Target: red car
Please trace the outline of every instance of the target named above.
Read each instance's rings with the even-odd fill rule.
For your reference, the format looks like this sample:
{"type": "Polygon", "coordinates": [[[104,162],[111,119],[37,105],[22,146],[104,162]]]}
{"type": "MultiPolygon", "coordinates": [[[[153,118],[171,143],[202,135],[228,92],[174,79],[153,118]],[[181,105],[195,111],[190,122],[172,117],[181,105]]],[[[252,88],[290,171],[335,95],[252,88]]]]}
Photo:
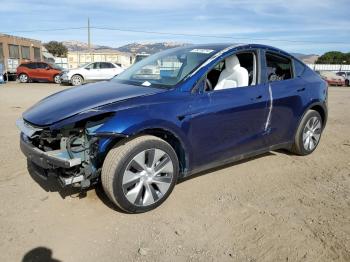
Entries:
{"type": "Polygon", "coordinates": [[[26,83],[30,81],[46,82],[50,82],[59,83],[61,82],[59,75],[62,71],[62,68],[59,67],[55,65],[50,64],[43,62],[25,62],[27,63],[22,63],[17,69],[16,73],[17,77],[21,83],[26,83]]]}
{"type": "Polygon", "coordinates": [[[317,71],[318,74],[320,74],[321,78],[325,80],[328,84],[328,85],[333,86],[343,86],[346,84],[345,79],[343,76],[339,76],[335,73],[330,71],[317,71]]]}

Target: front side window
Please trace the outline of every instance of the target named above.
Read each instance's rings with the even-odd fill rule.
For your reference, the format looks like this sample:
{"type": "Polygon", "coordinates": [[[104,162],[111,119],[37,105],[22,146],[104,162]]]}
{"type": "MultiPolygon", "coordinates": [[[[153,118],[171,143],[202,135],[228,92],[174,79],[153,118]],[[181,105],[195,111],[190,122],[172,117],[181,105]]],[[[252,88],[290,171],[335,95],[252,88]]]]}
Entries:
{"type": "Polygon", "coordinates": [[[101,62],[100,64],[100,68],[103,69],[109,69],[114,68],[116,67],[112,64],[107,62],[101,62]]]}
{"type": "Polygon", "coordinates": [[[219,62],[207,73],[205,87],[205,91],[215,91],[224,89],[228,89],[240,87],[245,87],[255,85],[257,84],[256,63],[256,56],[254,52],[241,52],[230,56],[224,59],[219,62]]]}
{"type": "Polygon", "coordinates": [[[176,85],[192,72],[210,57],[214,55],[218,50],[207,48],[182,47],[164,51],[145,58],[138,62],[114,78],[113,81],[123,82],[135,85],[151,86],[166,88],[170,88],[176,85]]]}
{"type": "Polygon", "coordinates": [[[41,69],[45,69],[49,67],[47,64],[43,63],[37,63],[38,68],[41,69]]]}
{"type": "Polygon", "coordinates": [[[90,70],[88,69],[93,69],[94,68],[94,64],[96,63],[92,63],[90,64],[89,64],[85,66],[83,66],[84,68],[90,70]]]}
{"type": "Polygon", "coordinates": [[[38,67],[38,63],[29,63],[24,65],[26,66],[26,67],[30,69],[37,69],[38,67]]]}
{"type": "Polygon", "coordinates": [[[21,51],[22,59],[30,59],[30,48],[27,46],[21,46],[21,51]]]}
{"type": "Polygon", "coordinates": [[[292,78],[292,64],[290,59],[283,56],[272,53],[266,53],[267,76],[267,78],[269,82],[280,81],[290,79],[292,78]]]}
{"type": "Polygon", "coordinates": [[[13,59],[19,59],[20,57],[19,50],[19,46],[17,45],[8,45],[9,47],[9,57],[13,59]]]}
{"type": "Polygon", "coordinates": [[[100,69],[100,63],[99,62],[95,62],[90,64],[86,66],[85,65],[85,69],[100,69]]]}

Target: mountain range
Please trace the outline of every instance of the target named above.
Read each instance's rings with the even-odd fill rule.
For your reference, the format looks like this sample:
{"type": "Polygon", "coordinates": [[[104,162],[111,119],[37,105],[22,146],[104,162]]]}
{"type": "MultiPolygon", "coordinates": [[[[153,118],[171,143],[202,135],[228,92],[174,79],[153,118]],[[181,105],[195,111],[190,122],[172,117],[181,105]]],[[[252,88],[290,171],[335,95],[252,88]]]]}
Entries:
{"type": "MultiPolygon", "coordinates": [[[[107,46],[99,45],[93,45],[91,48],[92,51],[99,52],[119,52],[136,54],[139,53],[144,53],[153,54],[158,52],[164,50],[175,47],[187,45],[190,43],[172,42],[159,42],[157,43],[132,43],[115,48],[107,46]]],[[[68,49],[70,51],[78,51],[82,52],[89,51],[88,44],[80,41],[71,40],[62,42],[68,49]]],[[[306,63],[314,63],[318,59],[319,55],[313,54],[291,53],[296,57],[306,63]]]]}

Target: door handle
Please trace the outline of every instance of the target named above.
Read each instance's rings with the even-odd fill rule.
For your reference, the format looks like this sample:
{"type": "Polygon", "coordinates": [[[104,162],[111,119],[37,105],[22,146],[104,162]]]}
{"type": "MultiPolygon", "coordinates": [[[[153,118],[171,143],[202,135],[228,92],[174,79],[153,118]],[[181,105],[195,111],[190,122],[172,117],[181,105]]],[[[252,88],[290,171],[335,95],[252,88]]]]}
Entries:
{"type": "Polygon", "coordinates": [[[251,98],[252,101],[261,99],[262,97],[262,95],[260,95],[254,98],[251,98]]]}
{"type": "Polygon", "coordinates": [[[301,92],[305,91],[305,88],[300,88],[302,89],[298,89],[297,92],[301,92]]]}

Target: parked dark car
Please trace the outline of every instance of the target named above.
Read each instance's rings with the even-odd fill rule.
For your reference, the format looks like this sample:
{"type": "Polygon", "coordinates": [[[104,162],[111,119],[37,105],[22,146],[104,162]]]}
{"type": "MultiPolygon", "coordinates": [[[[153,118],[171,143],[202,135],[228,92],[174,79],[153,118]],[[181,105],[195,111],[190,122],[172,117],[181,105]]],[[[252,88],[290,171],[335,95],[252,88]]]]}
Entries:
{"type": "Polygon", "coordinates": [[[212,45],[195,45],[170,49],[145,58],[109,81],[71,88],[45,98],[23,113],[23,118],[16,122],[21,131],[20,144],[22,152],[27,156],[29,163],[41,176],[56,175],[63,186],[71,185],[85,187],[100,182],[111,201],[125,211],[135,213],[148,211],[158,206],[169,196],[178,180],[211,168],[276,149],[286,149],[298,155],[308,155],[316,149],[327,120],[327,83],[299,60],[286,52],[272,47],[260,45],[238,45],[216,44],[212,45]],[[157,67],[158,75],[152,74],[141,75],[143,68],[157,67]]]}
{"type": "Polygon", "coordinates": [[[59,76],[63,69],[55,65],[43,62],[26,62],[21,64],[17,67],[17,71],[16,73],[17,77],[21,83],[26,83],[30,81],[45,82],[51,82],[58,83],[58,85],[61,81],[59,76]]]}

